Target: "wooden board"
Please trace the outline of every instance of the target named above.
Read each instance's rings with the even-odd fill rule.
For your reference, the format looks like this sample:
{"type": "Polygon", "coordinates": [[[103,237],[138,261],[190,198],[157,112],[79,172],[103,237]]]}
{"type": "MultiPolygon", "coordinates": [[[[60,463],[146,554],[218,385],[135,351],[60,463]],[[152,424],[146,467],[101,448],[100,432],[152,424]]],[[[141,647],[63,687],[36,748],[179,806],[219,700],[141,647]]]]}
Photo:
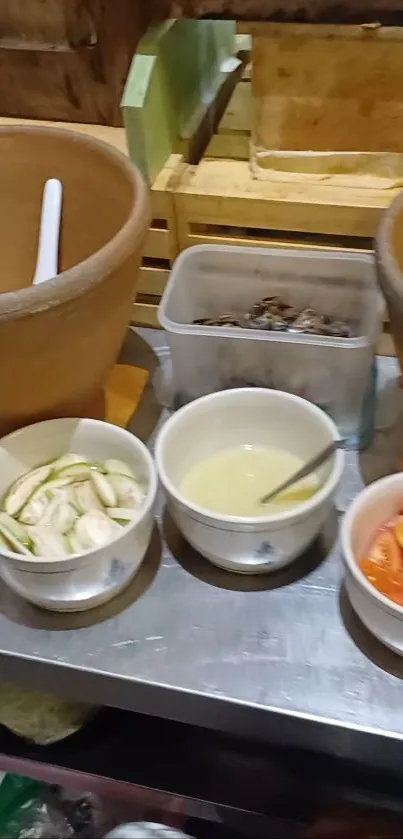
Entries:
{"type": "Polygon", "coordinates": [[[251,24],[252,44],[252,86],[253,108],[252,139],[257,147],[268,150],[306,152],[403,152],[403,29],[399,27],[336,26],[304,24],[251,24]]]}
{"type": "Polygon", "coordinates": [[[397,24],[402,21],[401,6],[400,0],[341,0],[337,3],[332,0],[150,0],[147,6],[153,16],[158,19],[184,14],[188,16],[219,16],[228,17],[242,21],[259,20],[275,20],[296,21],[305,20],[316,21],[323,20],[338,23],[354,21],[358,22],[380,20],[385,23],[392,21],[397,24]]]}
{"type": "Polygon", "coordinates": [[[245,78],[236,85],[226,110],[217,130],[211,138],[206,151],[206,158],[248,160],[250,148],[252,116],[252,90],[250,80],[245,78]]]}
{"type": "Polygon", "coordinates": [[[108,3],[100,0],[0,0],[0,113],[5,115],[80,122],[103,123],[113,125],[121,125],[120,100],[124,83],[137,42],[144,28],[142,5],[129,0],[114,0],[108,3]]]}
{"type": "Polygon", "coordinates": [[[208,111],[217,98],[220,90],[228,81],[231,73],[222,69],[225,59],[233,57],[235,45],[235,24],[231,21],[199,21],[181,19],[169,21],[149,29],[138,45],[129,72],[122,101],[122,108],[131,159],[141,170],[149,183],[153,182],[170,154],[181,151],[189,161],[192,145],[192,138],[197,134],[208,111]]]}

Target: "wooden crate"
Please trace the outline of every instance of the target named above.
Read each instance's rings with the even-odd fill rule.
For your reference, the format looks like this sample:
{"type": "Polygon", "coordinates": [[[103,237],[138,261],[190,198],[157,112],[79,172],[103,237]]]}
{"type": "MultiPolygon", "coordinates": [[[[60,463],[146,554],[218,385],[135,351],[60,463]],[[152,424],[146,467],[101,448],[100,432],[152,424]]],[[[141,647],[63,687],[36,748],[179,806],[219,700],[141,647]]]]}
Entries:
{"type": "Polygon", "coordinates": [[[252,98],[249,66],[242,80],[237,84],[217,131],[212,137],[203,158],[197,166],[187,167],[175,192],[179,249],[203,242],[236,243],[275,246],[313,244],[323,248],[336,247],[369,250],[381,210],[388,206],[397,190],[354,188],[327,185],[326,181],[312,183],[305,177],[298,181],[270,182],[257,180],[250,171],[249,156],[252,98]]]}
{"type": "Polygon", "coordinates": [[[335,246],[369,250],[381,210],[388,206],[397,190],[370,189],[329,186],[325,183],[311,183],[306,177],[298,181],[270,182],[257,180],[250,171],[249,152],[252,98],[249,68],[244,79],[238,83],[217,131],[211,139],[203,158],[197,166],[187,167],[175,192],[179,249],[205,241],[232,244],[239,241],[244,244],[312,244],[327,248],[335,246]]]}

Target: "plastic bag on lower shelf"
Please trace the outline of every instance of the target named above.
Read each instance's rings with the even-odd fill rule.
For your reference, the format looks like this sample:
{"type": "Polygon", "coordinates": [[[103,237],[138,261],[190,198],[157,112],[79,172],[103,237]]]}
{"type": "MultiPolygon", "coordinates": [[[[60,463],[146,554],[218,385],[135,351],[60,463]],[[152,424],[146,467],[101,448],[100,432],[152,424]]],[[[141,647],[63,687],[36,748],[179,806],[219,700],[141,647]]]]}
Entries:
{"type": "Polygon", "coordinates": [[[72,835],[63,830],[63,823],[56,824],[54,819],[49,817],[48,808],[42,797],[44,786],[36,781],[17,775],[7,774],[2,776],[0,784],[0,836],[4,839],[47,839],[56,835],[62,839],[66,839],[72,835]]]}
{"type": "Polygon", "coordinates": [[[105,834],[110,826],[109,819],[97,797],[86,793],[77,794],[66,792],[55,786],[51,786],[17,775],[0,773],[0,839],[65,839],[98,839],[105,834]]]}
{"type": "Polygon", "coordinates": [[[106,836],[110,839],[192,839],[181,831],[165,825],[148,822],[127,823],[116,827],[107,833],[110,828],[110,814],[104,802],[96,796],[85,793],[76,794],[17,775],[0,773],[0,839],[79,839],[98,839],[102,836],[106,836]]]}

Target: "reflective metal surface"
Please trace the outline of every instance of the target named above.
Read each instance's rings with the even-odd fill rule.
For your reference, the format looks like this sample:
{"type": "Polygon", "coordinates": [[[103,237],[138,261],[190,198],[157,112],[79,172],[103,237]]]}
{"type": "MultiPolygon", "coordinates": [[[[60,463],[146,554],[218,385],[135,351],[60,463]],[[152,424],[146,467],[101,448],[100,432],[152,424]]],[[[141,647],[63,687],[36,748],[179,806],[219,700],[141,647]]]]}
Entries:
{"type": "MultiPolygon", "coordinates": [[[[51,615],[26,604],[2,585],[0,592],[0,678],[53,690],[91,702],[107,704],[276,742],[302,746],[383,766],[399,765],[403,751],[403,661],[376,642],[354,616],[343,588],[341,559],[337,539],[337,513],[330,518],[319,541],[297,563],[275,576],[244,577],[219,570],[191,551],[164,512],[161,498],[160,514],[150,549],[139,574],[126,591],[105,607],[77,615],[51,615]]],[[[397,384],[397,366],[394,359],[381,359],[378,423],[382,427],[368,452],[359,455],[348,451],[345,475],[336,501],[339,515],[363,483],[397,469],[403,454],[403,400],[397,384]]],[[[149,384],[131,428],[144,439],[154,436],[162,415],[149,384]]],[[[158,361],[139,334],[129,336],[121,356],[155,372],[158,361]]],[[[162,347],[163,334],[145,330],[141,334],[162,347]]]]}

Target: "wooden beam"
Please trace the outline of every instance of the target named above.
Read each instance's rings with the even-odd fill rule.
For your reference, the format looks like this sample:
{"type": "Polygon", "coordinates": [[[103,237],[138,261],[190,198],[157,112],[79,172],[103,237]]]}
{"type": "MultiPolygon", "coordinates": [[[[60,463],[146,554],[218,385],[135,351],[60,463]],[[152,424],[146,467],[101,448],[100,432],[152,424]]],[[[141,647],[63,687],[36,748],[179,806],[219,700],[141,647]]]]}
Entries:
{"type": "Polygon", "coordinates": [[[150,0],[146,7],[151,16],[159,20],[173,16],[177,17],[181,14],[190,17],[228,17],[239,20],[267,20],[313,22],[349,23],[354,22],[364,24],[378,22],[389,25],[398,25],[403,23],[403,12],[400,0],[337,0],[277,0],[150,0]]]}

